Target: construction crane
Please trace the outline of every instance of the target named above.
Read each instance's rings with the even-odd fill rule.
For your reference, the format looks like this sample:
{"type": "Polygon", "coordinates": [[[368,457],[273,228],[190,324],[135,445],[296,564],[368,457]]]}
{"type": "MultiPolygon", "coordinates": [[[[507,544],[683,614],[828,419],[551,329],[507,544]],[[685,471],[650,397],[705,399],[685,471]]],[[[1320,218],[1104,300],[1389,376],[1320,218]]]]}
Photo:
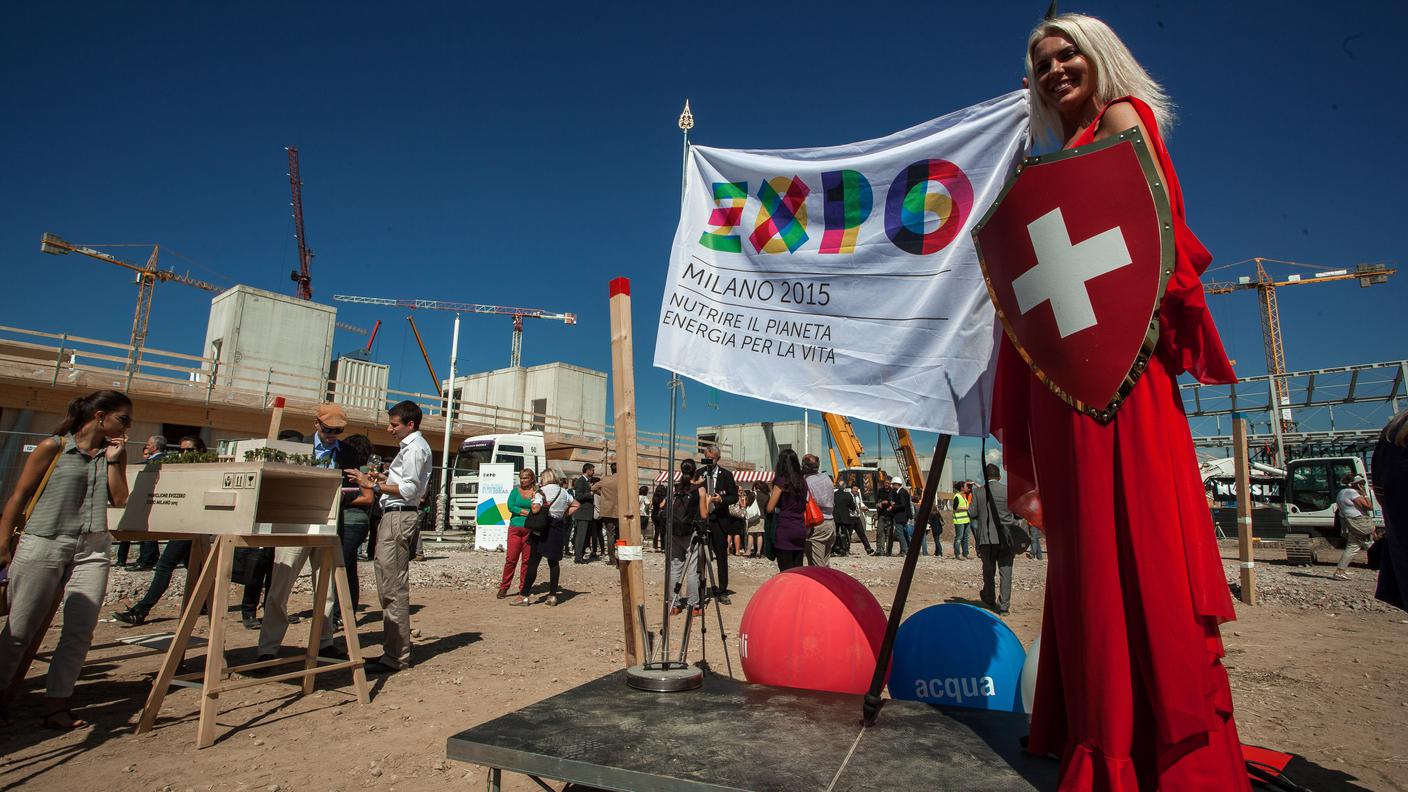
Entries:
{"type": "Polygon", "coordinates": [[[159,246],[154,244],[145,266],[139,266],[91,248],[72,244],[51,233],[44,233],[41,239],[41,252],[54,255],[77,253],[131,270],[137,273],[138,294],[130,343],[131,349],[127,368],[129,385],[140,361],[141,351],[145,344],[152,301],[157,283],[170,281],[180,283],[210,292],[218,292],[223,290],[209,283],[169,270],[157,268],[159,246]]]}
{"type": "Polygon", "coordinates": [[[1253,262],[1256,276],[1243,276],[1234,281],[1209,282],[1203,285],[1206,294],[1224,294],[1242,290],[1256,289],[1258,295],[1267,371],[1273,378],[1280,424],[1282,432],[1294,431],[1295,423],[1288,412],[1289,390],[1285,379],[1286,367],[1276,290],[1280,287],[1348,280],[1358,280],[1361,288],[1385,283],[1397,270],[1381,264],[1360,264],[1352,269],[1347,268],[1316,272],[1312,276],[1291,275],[1282,280],[1276,280],[1269,275],[1264,265],[1270,263],[1315,269],[1313,265],[1267,258],[1257,257],[1245,261],[1235,262],[1227,267],[1253,262]]]}
{"type": "Polygon", "coordinates": [[[300,177],[298,149],[294,147],[287,147],[289,175],[292,197],[292,209],[299,260],[299,269],[290,272],[291,280],[297,284],[297,296],[302,299],[312,300],[311,275],[311,261],[314,255],[306,243],[301,197],[302,182],[300,177]]]}
{"type": "Polygon", "coordinates": [[[576,323],[576,315],[571,313],[560,313],[539,309],[439,301],[381,298],[344,295],[334,295],[332,300],[351,303],[401,307],[415,309],[430,309],[469,313],[512,316],[514,323],[511,346],[510,367],[520,367],[524,317],[562,321],[570,325],[576,323]]]}

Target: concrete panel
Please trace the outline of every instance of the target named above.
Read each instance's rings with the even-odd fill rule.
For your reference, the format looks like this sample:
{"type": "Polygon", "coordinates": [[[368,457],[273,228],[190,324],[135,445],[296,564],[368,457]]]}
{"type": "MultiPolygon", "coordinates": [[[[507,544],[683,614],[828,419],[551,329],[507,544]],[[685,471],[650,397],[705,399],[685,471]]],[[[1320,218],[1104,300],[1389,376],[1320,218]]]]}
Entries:
{"type": "Polygon", "coordinates": [[[326,373],[330,366],[336,311],[333,307],[241,285],[225,291],[213,299],[203,353],[220,361],[219,379],[242,390],[257,392],[267,390],[270,395],[316,403],[324,400],[326,373]]]}

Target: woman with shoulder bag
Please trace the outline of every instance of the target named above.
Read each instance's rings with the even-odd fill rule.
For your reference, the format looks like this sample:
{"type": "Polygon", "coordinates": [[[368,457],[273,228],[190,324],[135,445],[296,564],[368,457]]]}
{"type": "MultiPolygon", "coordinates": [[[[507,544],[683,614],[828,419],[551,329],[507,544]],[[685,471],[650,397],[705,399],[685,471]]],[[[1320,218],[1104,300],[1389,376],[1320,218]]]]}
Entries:
{"type": "Polygon", "coordinates": [[[756,490],[740,490],[740,501],[745,505],[745,522],[748,541],[748,557],[757,559],[762,553],[762,549],[764,525],[756,490]]]}
{"type": "Polygon", "coordinates": [[[526,576],[517,598],[509,604],[525,606],[531,603],[529,598],[541,561],[546,558],[549,568],[549,593],[546,601],[549,606],[556,606],[558,602],[560,571],[560,562],[566,545],[568,521],[580,505],[566,489],[559,485],[556,474],[549,469],[544,469],[541,479],[541,487],[532,498],[531,510],[527,520],[529,553],[526,565],[526,576]]]}
{"type": "Polygon", "coordinates": [[[510,513],[510,524],[507,537],[506,558],[498,591],[497,598],[502,599],[507,597],[515,569],[519,567],[520,590],[527,575],[529,549],[528,544],[529,529],[523,524],[530,513],[536,490],[536,477],[533,470],[524,468],[519,474],[520,483],[519,487],[510,492],[507,505],[510,513]]]}
{"type": "MultiPolygon", "coordinates": [[[[89,725],[73,716],[69,702],[91,642],[105,594],[110,566],[106,507],[125,505],[129,492],[125,472],[126,431],[132,423],[130,399],[120,391],[102,390],[70,402],[67,416],[51,437],[41,442],[26,462],[17,485],[0,518],[0,564],[8,575],[9,617],[0,638],[0,691],[5,691],[30,650],[40,639],[56,604],[63,604],[62,633],[49,665],[42,727],[67,731],[89,725]]],[[[0,701],[0,723],[5,720],[9,701],[0,701]]]]}
{"type": "Polygon", "coordinates": [[[773,545],[779,572],[801,566],[809,530],[803,521],[809,490],[801,469],[800,461],[792,449],[784,449],[779,455],[775,469],[775,475],[767,508],[768,513],[775,515],[776,521],[773,545]]]}

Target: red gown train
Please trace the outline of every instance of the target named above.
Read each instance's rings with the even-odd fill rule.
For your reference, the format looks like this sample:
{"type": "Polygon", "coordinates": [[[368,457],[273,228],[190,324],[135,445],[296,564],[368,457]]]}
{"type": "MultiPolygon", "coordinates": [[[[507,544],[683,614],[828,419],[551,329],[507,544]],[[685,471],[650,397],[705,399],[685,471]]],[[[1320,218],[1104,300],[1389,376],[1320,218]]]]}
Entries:
{"type": "MultiPolygon", "coordinates": [[[[1175,221],[1176,267],[1162,302],[1159,350],[1113,420],[1104,426],[1070,408],[1034,377],[1004,334],[1001,342],[992,427],[1002,441],[1013,501],[1039,485],[1049,556],[1041,651],[1029,749],[1062,757],[1060,790],[1249,790],[1235,723],[1218,624],[1236,618],[1175,377],[1186,370],[1205,383],[1225,383],[1236,379],[1205,303],[1199,278],[1212,257],[1185,225],[1183,200],[1174,170],[1149,108],[1137,99],[1125,98],[1138,110],[1151,150],[1164,171],[1175,221]]],[[[1072,146],[1091,142],[1096,124],[1072,146]]]]}

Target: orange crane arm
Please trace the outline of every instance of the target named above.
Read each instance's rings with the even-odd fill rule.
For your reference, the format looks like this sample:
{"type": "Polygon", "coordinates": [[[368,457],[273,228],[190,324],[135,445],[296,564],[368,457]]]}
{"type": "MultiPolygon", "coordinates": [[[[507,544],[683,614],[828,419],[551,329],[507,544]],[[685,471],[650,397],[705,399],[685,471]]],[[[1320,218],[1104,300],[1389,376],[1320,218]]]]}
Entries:
{"type": "Polygon", "coordinates": [[[412,316],[407,315],[407,320],[409,323],[424,359],[425,363],[434,383],[437,392],[437,396],[443,397],[443,391],[438,376],[435,371],[412,316]]]}
{"type": "Polygon", "coordinates": [[[845,468],[860,467],[863,448],[850,422],[846,417],[834,413],[822,412],[823,418],[834,440],[835,448],[841,454],[841,459],[845,468]]]}

